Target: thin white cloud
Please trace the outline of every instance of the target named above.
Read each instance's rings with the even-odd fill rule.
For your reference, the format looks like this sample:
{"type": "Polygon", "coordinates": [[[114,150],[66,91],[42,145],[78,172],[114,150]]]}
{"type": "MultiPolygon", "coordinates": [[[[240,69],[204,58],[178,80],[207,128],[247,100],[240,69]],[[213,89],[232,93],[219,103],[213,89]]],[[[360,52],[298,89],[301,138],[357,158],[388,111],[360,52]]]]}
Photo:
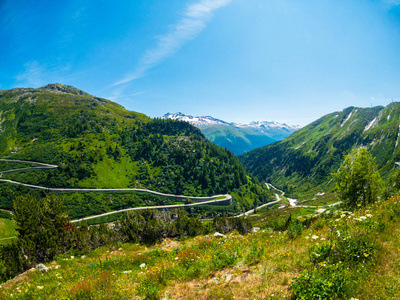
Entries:
{"type": "Polygon", "coordinates": [[[131,73],[121,80],[114,83],[110,86],[115,86],[123,84],[142,77],[146,75],[147,71],[159,64],[169,57],[176,53],[186,42],[195,38],[205,27],[208,21],[212,16],[214,11],[230,3],[233,0],[201,0],[188,6],[176,24],[172,26],[169,32],[161,36],[157,37],[158,42],[155,48],[147,50],[140,61],[138,67],[131,73]]]}
{"type": "Polygon", "coordinates": [[[89,71],[84,71],[72,73],[68,72],[71,70],[71,65],[67,63],[52,64],[46,63],[40,63],[35,60],[34,61],[30,61],[25,64],[23,72],[20,73],[15,76],[17,86],[33,87],[37,87],[45,85],[51,83],[59,83],[70,84],[75,81],[84,74],[89,71]]]}
{"type": "Polygon", "coordinates": [[[45,77],[46,69],[40,65],[37,61],[33,61],[29,62],[24,65],[25,69],[24,72],[21,73],[16,76],[16,79],[18,83],[22,83],[31,87],[36,87],[41,85],[44,83],[45,77]]]}
{"type": "Polygon", "coordinates": [[[400,0],[382,0],[383,4],[388,7],[390,8],[395,6],[399,6],[400,4],[400,0]]]}

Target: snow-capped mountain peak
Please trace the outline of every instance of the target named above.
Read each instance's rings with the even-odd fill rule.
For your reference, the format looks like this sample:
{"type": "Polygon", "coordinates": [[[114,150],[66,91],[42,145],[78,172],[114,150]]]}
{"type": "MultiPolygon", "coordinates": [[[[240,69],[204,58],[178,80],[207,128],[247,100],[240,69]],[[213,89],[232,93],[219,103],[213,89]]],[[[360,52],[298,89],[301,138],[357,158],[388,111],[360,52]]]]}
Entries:
{"type": "Polygon", "coordinates": [[[183,114],[180,112],[177,113],[168,113],[162,116],[161,119],[168,119],[184,121],[188,122],[197,127],[203,127],[215,125],[223,125],[230,126],[231,124],[221,120],[214,118],[210,116],[203,116],[197,117],[183,114]]]}
{"type": "Polygon", "coordinates": [[[250,128],[263,131],[266,130],[272,130],[277,129],[290,131],[292,132],[301,128],[301,126],[292,126],[273,121],[253,121],[249,123],[229,123],[219,119],[209,116],[200,116],[200,117],[188,115],[179,112],[177,113],[168,113],[162,116],[161,119],[171,119],[175,120],[186,121],[197,127],[203,127],[219,125],[230,126],[241,128],[250,128]]]}

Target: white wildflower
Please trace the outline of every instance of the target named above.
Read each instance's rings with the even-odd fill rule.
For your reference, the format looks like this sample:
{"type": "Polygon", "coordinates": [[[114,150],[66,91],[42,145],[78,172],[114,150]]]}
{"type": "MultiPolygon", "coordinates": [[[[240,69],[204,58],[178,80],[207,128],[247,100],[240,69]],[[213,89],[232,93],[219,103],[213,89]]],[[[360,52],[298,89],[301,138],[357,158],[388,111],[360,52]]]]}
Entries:
{"type": "Polygon", "coordinates": [[[146,264],[144,263],[142,263],[139,267],[142,269],[146,267],[146,264]]]}
{"type": "Polygon", "coordinates": [[[37,286],[38,289],[43,289],[43,286],[37,286]]]}
{"type": "Polygon", "coordinates": [[[312,239],[318,239],[319,237],[315,235],[314,236],[313,234],[312,239]]]}

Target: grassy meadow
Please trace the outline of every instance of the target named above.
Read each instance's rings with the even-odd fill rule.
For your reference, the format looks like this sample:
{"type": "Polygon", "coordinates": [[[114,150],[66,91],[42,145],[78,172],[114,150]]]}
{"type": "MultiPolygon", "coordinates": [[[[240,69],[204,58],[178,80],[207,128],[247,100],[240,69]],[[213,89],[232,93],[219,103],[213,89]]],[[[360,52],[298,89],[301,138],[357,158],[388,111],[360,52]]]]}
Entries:
{"type": "Polygon", "coordinates": [[[257,223],[261,230],[245,235],[231,233],[220,239],[210,235],[180,240],[165,239],[162,243],[147,247],[137,244],[120,244],[101,248],[89,253],[66,253],[47,266],[51,269],[47,273],[31,270],[3,284],[0,289],[0,299],[352,299],[395,299],[400,293],[400,238],[400,197],[383,202],[379,202],[355,213],[338,210],[306,222],[292,222],[285,231],[274,230],[273,217],[266,217],[272,212],[260,213],[257,223]]]}
{"type": "Polygon", "coordinates": [[[15,238],[17,234],[15,230],[15,224],[13,220],[12,219],[0,218],[0,244],[8,243],[10,241],[14,238],[15,238]]]}

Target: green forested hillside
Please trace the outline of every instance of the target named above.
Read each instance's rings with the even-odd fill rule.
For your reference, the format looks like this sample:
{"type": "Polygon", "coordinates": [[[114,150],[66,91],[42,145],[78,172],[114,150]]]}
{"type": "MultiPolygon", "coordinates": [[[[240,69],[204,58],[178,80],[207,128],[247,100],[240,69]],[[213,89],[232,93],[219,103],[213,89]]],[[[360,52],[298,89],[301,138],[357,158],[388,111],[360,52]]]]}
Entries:
{"type": "MultiPolygon", "coordinates": [[[[204,138],[200,130],[184,122],[165,120],[153,120],[140,113],[128,111],[119,105],[110,101],[92,96],[73,87],[57,84],[53,84],[37,89],[16,89],[0,92],[0,157],[58,164],[58,168],[51,170],[31,170],[10,174],[3,174],[2,178],[51,187],[146,188],[162,192],[195,196],[203,196],[229,192],[235,195],[239,208],[248,208],[253,206],[254,202],[266,202],[269,196],[267,191],[246,173],[244,168],[232,153],[213,144],[204,138]]],[[[65,194],[65,198],[72,215],[80,216],[107,211],[116,207],[120,208],[145,201],[142,196],[134,195],[123,195],[65,194]],[[76,200],[81,204],[77,207],[76,200]]],[[[39,191],[6,183],[0,183],[0,208],[12,209],[12,201],[15,196],[29,192],[39,195],[45,191],[39,191]]],[[[1,162],[2,170],[6,170],[6,162],[1,162]]],[[[15,163],[16,168],[26,167],[15,163]]]]}
{"type": "Polygon", "coordinates": [[[208,139],[214,143],[223,147],[231,150],[235,155],[239,155],[249,151],[256,148],[272,143],[277,140],[267,135],[264,133],[258,132],[244,128],[240,128],[231,126],[214,125],[200,128],[202,132],[208,139]]]}
{"type": "Polygon", "coordinates": [[[307,192],[311,195],[326,191],[334,187],[330,174],[337,171],[345,153],[355,147],[364,146],[376,158],[376,162],[381,173],[385,177],[394,169],[395,165],[400,159],[399,139],[400,135],[400,103],[393,103],[385,107],[361,108],[350,107],[342,111],[329,114],[301,129],[282,141],[252,151],[241,156],[240,160],[244,163],[248,171],[261,180],[267,181],[283,189],[290,194],[297,197],[301,197],[307,192]]]}

